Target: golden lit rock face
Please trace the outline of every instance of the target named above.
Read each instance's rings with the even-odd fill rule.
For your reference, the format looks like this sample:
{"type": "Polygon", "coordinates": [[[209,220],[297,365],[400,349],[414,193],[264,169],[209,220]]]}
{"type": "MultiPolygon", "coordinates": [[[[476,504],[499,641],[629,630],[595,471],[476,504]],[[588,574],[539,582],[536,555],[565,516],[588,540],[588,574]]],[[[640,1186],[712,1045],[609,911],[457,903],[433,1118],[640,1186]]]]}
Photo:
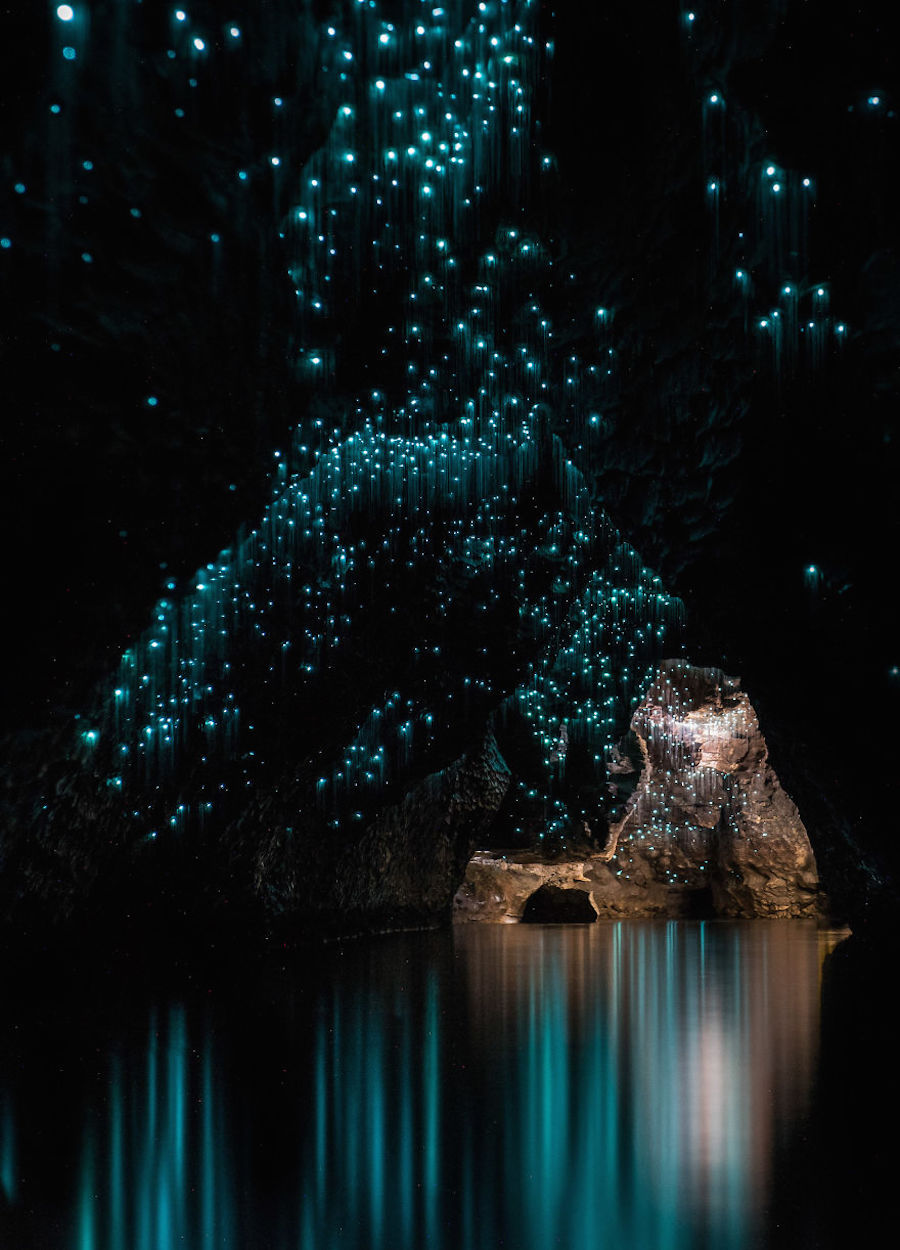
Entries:
{"type": "Polygon", "coordinates": [[[629,738],[611,762],[612,785],[620,787],[639,770],[637,784],[601,853],[543,862],[535,854],[476,855],[455,903],[458,919],[519,920],[529,895],[544,883],[587,891],[599,916],[639,915],[753,917],[816,916],[824,911],[812,849],[798,812],[769,764],[767,748],[753,708],[738,679],[676,661],[666,661],[634,715],[629,738]]]}

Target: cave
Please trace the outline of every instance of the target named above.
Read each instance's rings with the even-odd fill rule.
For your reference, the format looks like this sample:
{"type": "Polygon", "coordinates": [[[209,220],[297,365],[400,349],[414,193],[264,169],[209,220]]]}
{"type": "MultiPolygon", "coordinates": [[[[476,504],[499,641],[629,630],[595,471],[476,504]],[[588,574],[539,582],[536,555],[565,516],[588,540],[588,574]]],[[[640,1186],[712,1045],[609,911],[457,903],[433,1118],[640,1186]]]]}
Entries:
{"type": "Polygon", "coordinates": [[[714,897],[712,887],[703,887],[693,890],[686,894],[683,901],[681,914],[686,918],[705,920],[713,918],[716,914],[714,897]]]}
{"type": "Polygon", "coordinates": [[[3,19],[0,286],[7,661],[1,725],[0,940],[9,1019],[0,1032],[0,1239],[29,1250],[108,1250],[237,1242],[325,1250],[347,1229],[357,1250],[574,1245],[587,1225],[623,1247],[655,1245],[669,1223],[705,1245],[836,1246],[889,1194],[874,1112],[842,1089],[858,1016],[878,1107],[898,1105],[884,1026],[859,990],[891,975],[898,910],[897,772],[880,766],[897,734],[900,664],[890,599],[897,534],[900,126],[899,11],[881,0],[835,14],[797,0],[587,5],[570,0],[275,0],[82,1],[18,6],[3,19]],[[516,1207],[509,1176],[541,1179],[516,1207]],[[823,1142],[853,1139],[853,1159],[835,1161],[823,1142]]]}
{"type": "Polygon", "coordinates": [[[527,899],[522,915],[522,923],[547,924],[579,924],[592,923],[597,920],[597,913],[591,903],[589,894],[586,890],[568,889],[548,884],[540,887],[527,899]]]}

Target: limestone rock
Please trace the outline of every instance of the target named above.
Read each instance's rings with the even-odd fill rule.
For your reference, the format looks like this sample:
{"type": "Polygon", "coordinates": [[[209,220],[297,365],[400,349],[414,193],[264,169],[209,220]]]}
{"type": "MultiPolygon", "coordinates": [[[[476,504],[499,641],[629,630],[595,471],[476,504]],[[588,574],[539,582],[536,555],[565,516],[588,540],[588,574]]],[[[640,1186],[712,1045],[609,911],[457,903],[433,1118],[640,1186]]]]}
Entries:
{"type": "MultiPolygon", "coordinates": [[[[678,661],[666,661],[632,718],[630,755],[643,761],[638,782],[601,853],[547,861],[535,854],[478,854],[470,863],[466,879],[455,899],[456,919],[515,921],[521,919],[530,896],[542,886],[587,890],[594,909],[602,916],[654,915],[667,916],[787,917],[818,915],[825,909],[809,839],[795,807],[769,764],[766,745],[753,708],[738,679],[678,661]]],[[[611,775],[627,776],[626,752],[615,752],[611,775]]]]}
{"type": "Polygon", "coordinates": [[[591,883],[586,875],[589,864],[582,858],[562,858],[548,862],[534,852],[507,853],[477,852],[469,862],[465,879],[454,899],[454,920],[481,920],[498,923],[514,923],[521,920],[529,899],[548,887],[564,891],[578,889],[591,893],[591,883]]]}

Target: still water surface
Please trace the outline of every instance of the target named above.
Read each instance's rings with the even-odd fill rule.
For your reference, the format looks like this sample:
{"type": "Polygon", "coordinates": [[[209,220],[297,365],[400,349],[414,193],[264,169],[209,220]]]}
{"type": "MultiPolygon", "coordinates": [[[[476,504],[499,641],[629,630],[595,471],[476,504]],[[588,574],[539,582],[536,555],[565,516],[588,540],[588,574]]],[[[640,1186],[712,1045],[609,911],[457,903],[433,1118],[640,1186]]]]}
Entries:
{"type": "Polygon", "coordinates": [[[815,1072],[822,959],[842,936],[803,922],[739,924],[678,921],[563,927],[471,926],[448,933],[403,935],[331,949],[310,959],[315,968],[273,969],[243,984],[199,986],[175,998],[87,994],[92,1007],[8,1002],[0,1040],[0,1244],[42,1250],[425,1250],[575,1250],[587,1245],[629,1250],[743,1250],[764,1245],[775,1169],[803,1120],[815,1072]]]}

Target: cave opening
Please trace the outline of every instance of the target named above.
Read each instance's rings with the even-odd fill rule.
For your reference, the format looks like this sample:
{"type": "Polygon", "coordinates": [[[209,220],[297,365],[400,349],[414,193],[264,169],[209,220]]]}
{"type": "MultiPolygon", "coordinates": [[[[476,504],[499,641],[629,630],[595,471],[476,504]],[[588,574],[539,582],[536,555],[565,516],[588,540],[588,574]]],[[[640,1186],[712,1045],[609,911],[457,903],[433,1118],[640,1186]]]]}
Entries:
{"type": "Polygon", "coordinates": [[[565,888],[550,884],[545,884],[540,887],[527,899],[521,918],[522,924],[584,924],[597,922],[598,914],[591,902],[589,891],[573,888],[565,888]]]}

